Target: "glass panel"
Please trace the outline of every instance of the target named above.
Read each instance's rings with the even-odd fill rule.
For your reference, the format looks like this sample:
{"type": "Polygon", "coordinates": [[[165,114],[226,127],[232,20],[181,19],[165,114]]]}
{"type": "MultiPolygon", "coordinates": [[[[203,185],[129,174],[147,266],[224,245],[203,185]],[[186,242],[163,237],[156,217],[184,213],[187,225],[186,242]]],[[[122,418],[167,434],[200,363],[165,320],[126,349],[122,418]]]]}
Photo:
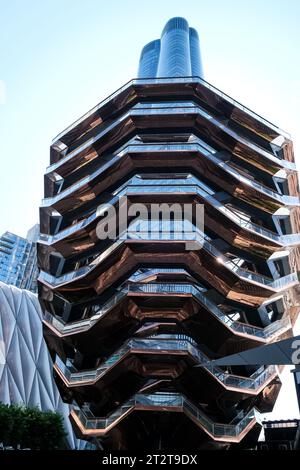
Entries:
{"type": "Polygon", "coordinates": [[[235,424],[227,424],[215,423],[199,408],[182,395],[175,393],[166,393],[159,392],[149,395],[137,394],[122,406],[115,411],[107,418],[87,418],[83,411],[78,409],[74,410],[83,425],[86,429],[105,430],[108,426],[124,416],[130,410],[135,408],[144,407],[158,408],[158,410],[165,411],[171,410],[174,407],[181,407],[182,411],[196,419],[201,426],[215,437],[223,438],[225,440],[229,437],[238,437],[251,422],[260,422],[260,416],[256,409],[252,409],[245,415],[239,414],[239,421],[235,424]]]}
{"type": "MultiPolygon", "coordinates": [[[[96,323],[116,305],[129,293],[146,293],[159,294],[172,293],[176,294],[181,293],[193,295],[200,303],[206,307],[208,311],[230,329],[237,333],[248,335],[265,339],[271,338],[274,334],[278,334],[291,327],[290,318],[287,316],[272,323],[263,329],[233,320],[222,312],[220,308],[207,298],[203,289],[193,284],[165,283],[162,284],[158,283],[145,284],[133,283],[131,284],[126,284],[109,300],[105,304],[98,306],[92,317],[67,324],[47,311],[44,315],[44,321],[52,325],[59,331],[63,333],[75,334],[80,330],[86,330],[92,327],[96,323]]],[[[161,271],[158,269],[148,270],[148,275],[155,274],[161,271]]]]}
{"type": "Polygon", "coordinates": [[[129,350],[140,351],[164,351],[181,352],[185,351],[191,355],[198,363],[218,380],[226,386],[241,389],[257,390],[263,384],[276,374],[276,367],[272,365],[262,370],[250,377],[243,377],[237,376],[224,372],[221,368],[210,363],[210,359],[201,351],[200,351],[196,342],[186,335],[171,335],[159,335],[151,336],[146,339],[134,339],[130,340],[115,353],[102,363],[97,369],[78,372],[74,372],[74,367],[66,366],[58,356],[56,359],[56,364],[69,382],[85,382],[85,383],[97,380],[103,375],[127,354],[129,350]]]}

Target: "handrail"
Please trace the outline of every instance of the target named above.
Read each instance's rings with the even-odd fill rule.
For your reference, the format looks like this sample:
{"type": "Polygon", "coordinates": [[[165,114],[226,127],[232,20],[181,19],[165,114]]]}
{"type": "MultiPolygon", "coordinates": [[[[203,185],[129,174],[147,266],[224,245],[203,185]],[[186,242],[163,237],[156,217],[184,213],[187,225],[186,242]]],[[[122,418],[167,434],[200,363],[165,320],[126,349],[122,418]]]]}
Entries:
{"type": "Polygon", "coordinates": [[[172,411],[172,409],[182,408],[182,412],[195,419],[197,424],[216,439],[226,441],[226,439],[238,439],[242,433],[253,421],[253,424],[261,422],[259,413],[256,408],[251,409],[247,414],[245,414],[239,422],[235,424],[230,424],[216,423],[203,412],[203,411],[184,396],[177,393],[167,393],[157,392],[149,395],[141,394],[137,394],[112,413],[106,418],[94,418],[87,417],[85,413],[81,410],[75,409],[73,411],[81,423],[85,430],[93,430],[101,434],[107,432],[112,426],[118,422],[130,412],[136,409],[158,408],[161,411],[172,411]]]}
{"type": "Polygon", "coordinates": [[[162,238],[161,235],[169,235],[162,233],[158,230],[152,234],[151,239],[146,225],[146,232],[131,231],[131,226],[130,228],[120,235],[118,239],[107,249],[99,255],[88,265],[57,277],[41,270],[38,279],[51,285],[56,287],[66,284],[75,280],[81,278],[89,273],[121,245],[128,240],[135,240],[156,242],[167,241],[192,242],[197,244],[206,251],[213,255],[217,260],[222,265],[240,278],[244,279],[248,282],[262,285],[273,290],[280,290],[290,284],[295,284],[298,280],[297,271],[275,280],[254,272],[241,268],[224,256],[223,253],[213,246],[209,237],[201,232],[194,226],[192,231],[180,232],[173,232],[171,239],[167,237],[162,238]]]}
{"type": "Polygon", "coordinates": [[[257,338],[267,341],[284,329],[288,329],[291,325],[290,320],[288,316],[274,322],[264,328],[254,326],[235,321],[223,313],[221,309],[215,304],[194,284],[166,283],[153,283],[149,284],[139,283],[132,283],[124,286],[110,299],[103,305],[100,306],[90,318],[65,324],[59,317],[56,317],[48,312],[44,313],[44,321],[52,326],[61,333],[66,334],[75,334],[81,331],[85,331],[91,328],[126,296],[131,293],[172,294],[191,294],[215,316],[220,321],[227,327],[235,333],[257,338]]]}
{"type": "Polygon", "coordinates": [[[144,339],[133,339],[129,340],[117,351],[110,356],[96,369],[84,371],[71,371],[65,363],[57,355],[55,363],[70,384],[88,383],[97,381],[121,360],[131,351],[135,351],[139,350],[146,351],[151,351],[155,350],[159,353],[165,351],[180,352],[184,351],[188,353],[206,370],[227,388],[233,388],[243,390],[250,390],[255,392],[268,382],[276,373],[276,367],[273,365],[269,366],[258,375],[254,377],[243,377],[225,372],[219,367],[208,363],[210,360],[204,353],[200,351],[196,342],[186,335],[173,335],[158,335],[144,339]]]}
{"type": "Polygon", "coordinates": [[[109,167],[121,158],[128,153],[138,153],[142,151],[161,152],[179,151],[192,152],[199,152],[200,150],[203,155],[225,171],[243,183],[265,194],[278,201],[291,205],[299,203],[299,198],[295,196],[284,195],[270,189],[266,186],[254,180],[244,176],[234,168],[213,154],[217,152],[210,152],[200,144],[201,139],[197,138],[198,142],[193,142],[181,144],[153,144],[149,143],[145,144],[129,144],[119,152],[112,155],[109,161],[105,160],[101,166],[91,174],[81,179],[76,183],[55,195],[42,199],[42,207],[53,205],[58,201],[74,192],[94,179],[109,167]]]}
{"type": "Polygon", "coordinates": [[[90,110],[75,121],[56,136],[52,142],[54,143],[60,139],[74,128],[114,98],[127,88],[133,85],[141,85],[167,83],[197,83],[202,85],[243,111],[252,117],[276,132],[280,135],[282,135],[288,139],[290,139],[290,134],[284,131],[277,126],[245,106],[205,80],[202,77],[195,76],[191,77],[175,77],[157,78],[157,77],[145,79],[138,79],[140,78],[131,79],[95,106],[90,110]]]}
{"type": "MultiPolygon", "coordinates": [[[[136,177],[131,178],[118,189],[107,203],[111,205],[117,204],[120,198],[124,196],[128,196],[142,192],[149,194],[153,194],[157,193],[161,194],[166,193],[183,192],[195,193],[210,204],[217,210],[237,224],[242,228],[282,245],[289,243],[295,244],[300,243],[300,234],[282,235],[277,234],[253,222],[244,220],[238,215],[215,198],[207,186],[202,183],[198,178],[192,176],[185,179],[172,181],[171,179],[166,180],[162,179],[156,181],[156,185],[152,183],[156,180],[148,180],[148,183],[136,177]]],[[[52,244],[89,225],[101,215],[101,211],[97,210],[85,219],[61,231],[54,235],[40,234],[39,243],[45,243],[52,244]]],[[[293,204],[299,204],[298,198],[293,198],[293,204]]]]}
{"type": "Polygon", "coordinates": [[[88,139],[70,152],[65,155],[59,160],[47,167],[46,174],[56,170],[59,174],[58,168],[63,166],[67,162],[68,162],[76,156],[93,145],[98,140],[130,116],[146,116],[167,115],[192,114],[196,116],[200,116],[214,125],[219,130],[220,130],[242,144],[256,152],[260,155],[284,168],[294,170],[295,168],[295,163],[284,159],[281,159],[276,155],[259,146],[259,145],[240,135],[233,129],[225,125],[219,120],[200,107],[201,106],[195,104],[194,107],[188,106],[182,106],[182,103],[178,102],[178,107],[173,106],[157,108],[143,108],[134,106],[116,119],[114,122],[106,124],[100,129],[98,133],[88,139]]]}

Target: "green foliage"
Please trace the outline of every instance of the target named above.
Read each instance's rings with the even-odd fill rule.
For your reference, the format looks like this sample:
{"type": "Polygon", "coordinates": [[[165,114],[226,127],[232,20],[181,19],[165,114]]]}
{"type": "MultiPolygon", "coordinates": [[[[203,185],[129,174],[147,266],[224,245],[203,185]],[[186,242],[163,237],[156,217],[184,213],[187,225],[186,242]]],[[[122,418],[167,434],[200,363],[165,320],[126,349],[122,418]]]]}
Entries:
{"type": "Polygon", "coordinates": [[[42,412],[37,408],[33,408],[17,405],[7,405],[0,402],[0,441],[6,446],[11,446],[14,448],[29,448],[35,450],[49,450],[62,449],[64,446],[64,442],[66,434],[64,430],[62,416],[56,412],[50,411],[42,412]]]}

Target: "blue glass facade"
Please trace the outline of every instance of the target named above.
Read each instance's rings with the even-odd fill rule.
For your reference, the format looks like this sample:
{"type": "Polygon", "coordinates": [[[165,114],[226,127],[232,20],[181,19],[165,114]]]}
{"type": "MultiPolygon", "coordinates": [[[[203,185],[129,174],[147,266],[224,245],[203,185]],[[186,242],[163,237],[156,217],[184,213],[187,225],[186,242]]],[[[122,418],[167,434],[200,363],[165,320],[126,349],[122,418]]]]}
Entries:
{"type": "Polygon", "coordinates": [[[146,45],[143,49],[140,57],[138,73],[138,78],[172,77],[203,76],[198,33],[194,28],[190,28],[187,21],[184,18],[176,17],[169,20],[162,31],[161,39],[152,41],[146,45]]]}
{"type": "Polygon", "coordinates": [[[203,77],[203,73],[201,57],[200,53],[199,38],[197,31],[193,28],[189,28],[189,37],[190,55],[191,65],[192,71],[191,69],[192,76],[196,76],[203,77]]]}
{"type": "Polygon", "coordinates": [[[141,53],[141,56],[139,64],[138,76],[140,77],[149,78],[156,77],[160,53],[160,40],[154,40],[147,44],[143,49],[141,53]]]}
{"type": "Polygon", "coordinates": [[[37,279],[38,273],[36,251],[36,240],[28,240],[10,232],[5,232],[0,238],[0,281],[21,288],[29,290],[33,292],[37,292],[37,279]]]}

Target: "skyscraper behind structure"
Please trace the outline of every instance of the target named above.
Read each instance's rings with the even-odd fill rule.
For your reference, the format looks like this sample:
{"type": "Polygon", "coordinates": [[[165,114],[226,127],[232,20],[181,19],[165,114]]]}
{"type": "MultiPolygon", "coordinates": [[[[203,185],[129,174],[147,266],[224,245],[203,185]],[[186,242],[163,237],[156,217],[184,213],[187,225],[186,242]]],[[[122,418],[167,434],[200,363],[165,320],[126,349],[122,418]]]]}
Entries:
{"type": "Polygon", "coordinates": [[[38,272],[37,263],[36,244],[39,233],[39,225],[37,224],[28,231],[26,239],[10,232],[5,232],[0,238],[0,281],[5,283],[11,285],[34,292],[37,292],[37,282],[38,272]]]}
{"type": "Polygon", "coordinates": [[[203,76],[198,33],[194,28],[189,28],[187,21],[183,18],[177,17],[169,20],[164,28],[160,39],[152,41],[145,45],[141,53],[139,64],[138,78],[173,77],[203,76]]]}
{"type": "Polygon", "coordinates": [[[105,448],[140,449],[250,447],[257,440],[260,430],[260,412],[271,411],[280,389],[276,366],[211,366],[210,360],[290,336],[299,311],[298,281],[300,229],[298,182],[290,136],[203,80],[197,34],[182,17],[168,21],[161,38],[145,46],[140,59],[139,77],[121,88],[56,137],[51,146],[51,160],[45,176],[45,197],[40,213],[41,235],[38,251],[40,269],[39,294],[44,313],[45,336],[55,363],[55,375],[64,400],[78,403],[70,415],[78,435],[86,438],[99,437],[105,448]],[[157,231],[150,240],[143,236],[147,220],[140,224],[140,232],[108,226],[109,238],[99,240],[99,230],[106,226],[107,212],[124,216],[124,197],[133,214],[126,219],[131,229],[137,202],[141,211],[155,203],[175,204],[179,207],[205,205],[204,233],[192,219],[189,232],[178,233],[174,222],[167,237],[160,219],[153,221],[157,231]],[[190,231],[195,235],[193,248],[189,242],[190,231]]]}

